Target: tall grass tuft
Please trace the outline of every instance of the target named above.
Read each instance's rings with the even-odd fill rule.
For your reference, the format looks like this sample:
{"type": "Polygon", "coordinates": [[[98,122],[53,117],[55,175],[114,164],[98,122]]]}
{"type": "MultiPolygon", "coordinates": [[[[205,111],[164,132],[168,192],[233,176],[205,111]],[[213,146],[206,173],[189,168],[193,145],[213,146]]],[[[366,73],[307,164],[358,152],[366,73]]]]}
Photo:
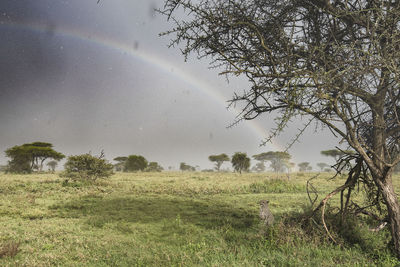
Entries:
{"type": "Polygon", "coordinates": [[[7,257],[15,257],[19,251],[19,243],[14,241],[10,241],[1,246],[0,251],[0,258],[7,257]]]}
{"type": "MultiPolygon", "coordinates": [[[[320,211],[314,214],[311,208],[307,207],[303,207],[303,212],[292,213],[282,217],[278,223],[271,227],[263,229],[262,233],[266,239],[270,249],[275,249],[280,247],[295,246],[303,246],[307,243],[309,247],[325,247],[331,245],[338,248],[343,251],[356,249],[360,250],[371,259],[381,262],[390,261],[394,261],[396,258],[387,258],[390,253],[390,249],[386,245],[390,239],[390,235],[387,229],[377,233],[369,231],[368,218],[349,216],[343,219],[337,213],[337,209],[328,208],[325,214],[325,221],[328,228],[335,241],[331,240],[328,236],[322,224],[320,211]]],[[[400,263],[396,260],[396,264],[400,263]]]]}
{"type": "Polygon", "coordinates": [[[249,184],[251,185],[246,186],[245,191],[248,193],[304,193],[305,191],[305,187],[297,184],[291,183],[287,181],[279,179],[268,179],[261,182],[257,182],[249,184]]]}

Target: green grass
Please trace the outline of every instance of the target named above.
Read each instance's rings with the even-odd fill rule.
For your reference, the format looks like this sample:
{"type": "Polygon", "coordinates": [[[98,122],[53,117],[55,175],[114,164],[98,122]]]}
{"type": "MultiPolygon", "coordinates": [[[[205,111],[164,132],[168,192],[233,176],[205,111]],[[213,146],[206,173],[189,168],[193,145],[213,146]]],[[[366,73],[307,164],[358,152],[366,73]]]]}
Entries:
{"type": "MultiPolygon", "coordinates": [[[[116,174],[108,180],[93,184],[75,183],[65,183],[57,175],[49,174],[17,175],[0,175],[0,266],[339,266],[395,266],[399,264],[385,246],[389,236],[387,230],[376,233],[369,232],[366,225],[357,221],[349,222],[346,226],[347,232],[334,231],[340,245],[329,242],[317,221],[314,227],[301,225],[306,220],[304,214],[307,210],[308,198],[305,192],[305,184],[310,175],[293,174],[288,181],[286,176],[282,178],[274,174],[190,173],[165,172],[153,173],[116,174]],[[270,208],[276,219],[276,225],[266,230],[258,220],[259,202],[262,198],[270,200],[270,208]]],[[[329,174],[323,174],[312,181],[318,189],[320,199],[345,179],[328,180],[329,174]]],[[[331,202],[337,203],[337,196],[331,202]]]]}

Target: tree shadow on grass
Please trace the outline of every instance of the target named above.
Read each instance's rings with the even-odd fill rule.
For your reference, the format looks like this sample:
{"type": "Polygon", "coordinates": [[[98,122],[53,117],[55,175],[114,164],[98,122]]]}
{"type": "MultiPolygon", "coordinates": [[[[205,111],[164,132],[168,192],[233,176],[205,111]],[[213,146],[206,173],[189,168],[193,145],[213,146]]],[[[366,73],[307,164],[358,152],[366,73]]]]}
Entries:
{"type": "Polygon", "coordinates": [[[88,197],[73,201],[60,205],[55,205],[49,208],[58,213],[58,216],[66,218],[88,218],[92,222],[98,222],[98,226],[102,226],[105,223],[109,223],[121,221],[136,223],[152,223],[167,220],[172,220],[178,217],[185,222],[209,229],[229,225],[236,230],[247,229],[258,222],[257,214],[252,211],[227,205],[226,203],[210,202],[188,198],[182,198],[176,199],[166,196],[132,196],[107,199],[96,197],[88,197]]]}

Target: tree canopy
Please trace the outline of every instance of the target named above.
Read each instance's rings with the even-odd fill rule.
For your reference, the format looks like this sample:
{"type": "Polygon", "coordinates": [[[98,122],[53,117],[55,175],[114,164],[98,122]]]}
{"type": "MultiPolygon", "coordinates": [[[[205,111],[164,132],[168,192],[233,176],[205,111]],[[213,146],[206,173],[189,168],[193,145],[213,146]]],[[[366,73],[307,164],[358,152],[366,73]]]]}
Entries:
{"type": "Polygon", "coordinates": [[[330,167],[330,165],[322,162],[318,163],[317,164],[317,165],[320,169],[321,171],[325,170],[325,169],[330,167]]]}
{"type": "Polygon", "coordinates": [[[47,159],[60,160],[66,157],[61,153],[54,150],[52,144],[43,142],[35,142],[33,143],[29,143],[18,146],[11,147],[5,151],[7,157],[11,158],[9,165],[9,171],[14,172],[30,172],[36,169],[42,172],[43,164],[47,159]]]}
{"type": "Polygon", "coordinates": [[[143,156],[139,155],[131,155],[129,156],[128,156],[125,162],[124,171],[129,172],[141,171],[145,170],[148,165],[148,162],[143,156]]]}
{"type": "Polygon", "coordinates": [[[46,163],[48,164],[45,165],[49,166],[50,169],[51,167],[51,171],[54,172],[58,164],[58,161],[54,160],[52,160],[46,163]]]}
{"type": "Polygon", "coordinates": [[[183,171],[195,171],[195,167],[192,166],[183,162],[181,162],[180,165],[180,170],[183,171]]]}
{"type": "Polygon", "coordinates": [[[270,167],[276,172],[283,172],[285,168],[289,169],[290,167],[289,163],[290,163],[291,156],[288,152],[276,151],[270,151],[268,152],[267,152],[255,155],[252,157],[255,159],[262,162],[269,161],[270,163],[270,167]]]}
{"type": "Polygon", "coordinates": [[[163,171],[163,167],[158,164],[158,162],[149,162],[148,166],[146,167],[144,171],[149,172],[159,172],[163,171]]]}
{"type": "Polygon", "coordinates": [[[255,164],[252,168],[252,171],[260,173],[265,171],[265,166],[263,162],[261,161],[259,162],[257,162],[256,165],[255,164]]]}
{"type": "Polygon", "coordinates": [[[298,164],[299,170],[301,172],[303,172],[312,170],[312,167],[311,167],[309,162],[302,162],[298,164]]]}
{"type": "Polygon", "coordinates": [[[346,150],[332,149],[330,150],[325,150],[321,151],[321,155],[332,157],[336,159],[337,161],[337,159],[346,155],[353,155],[354,153],[354,151],[346,150]]]}
{"type": "Polygon", "coordinates": [[[223,162],[227,161],[231,161],[230,160],[229,156],[223,153],[224,154],[215,155],[211,155],[210,154],[209,159],[211,162],[215,162],[215,169],[218,171],[220,171],[220,168],[223,163],[223,162]]]}
{"type": "Polygon", "coordinates": [[[112,160],[119,162],[126,162],[128,158],[129,157],[123,156],[119,156],[115,158],[112,160]]]}
{"type": "Polygon", "coordinates": [[[126,162],[128,158],[129,157],[124,156],[120,156],[113,159],[113,160],[117,162],[114,166],[116,171],[124,171],[126,162]]]}
{"type": "MultiPolygon", "coordinates": [[[[398,115],[400,111],[400,1],[351,0],[347,1],[319,0],[312,1],[306,0],[287,1],[273,0],[203,0],[199,1],[183,0],[165,0],[165,5],[161,13],[174,22],[175,27],[163,34],[173,36],[171,46],[183,44],[182,51],[185,57],[194,52],[199,58],[209,58],[212,67],[218,68],[222,74],[246,77],[250,86],[240,93],[236,92],[231,100],[231,104],[241,104],[242,109],[237,120],[253,119],[264,113],[278,114],[277,125],[271,132],[272,138],[286,127],[293,117],[302,116],[309,119],[304,128],[315,122],[324,127],[349,145],[357,153],[344,159],[355,164],[343,164],[350,170],[348,180],[330,195],[347,190],[346,198],[350,198],[353,185],[358,182],[364,183],[374,198],[372,205],[385,204],[390,223],[394,250],[400,259],[400,208],[391,178],[394,167],[400,162],[400,121],[398,115]]],[[[343,206],[340,211],[342,215],[348,214],[349,206],[343,206]]],[[[318,208],[325,207],[325,201],[318,208]]]]}
{"type": "Polygon", "coordinates": [[[248,158],[246,153],[238,152],[236,152],[232,157],[231,162],[233,167],[235,171],[241,173],[244,171],[249,171],[250,165],[250,158],[248,158]]]}

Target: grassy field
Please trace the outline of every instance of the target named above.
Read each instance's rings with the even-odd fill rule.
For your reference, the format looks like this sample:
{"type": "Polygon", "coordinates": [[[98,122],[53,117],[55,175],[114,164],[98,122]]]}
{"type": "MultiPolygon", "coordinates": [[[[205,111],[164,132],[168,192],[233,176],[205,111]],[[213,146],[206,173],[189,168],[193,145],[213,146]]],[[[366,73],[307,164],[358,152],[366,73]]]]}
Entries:
{"type": "MultiPolygon", "coordinates": [[[[311,175],[293,174],[288,182],[285,176],[280,179],[273,174],[191,173],[164,172],[160,173],[119,173],[106,180],[94,184],[66,183],[55,174],[11,175],[0,174],[0,266],[7,266],[301,266],[395,266],[400,264],[390,253],[386,247],[389,237],[387,230],[376,233],[368,232],[368,225],[357,222],[356,232],[337,234],[339,246],[329,242],[316,221],[314,233],[301,226],[302,219],[309,203],[304,185],[311,175]],[[259,201],[268,199],[277,224],[266,230],[258,219],[259,201]]],[[[329,174],[322,174],[313,180],[320,198],[334,188],[336,184],[343,183],[343,177],[328,181],[329,174]]],[[[352,225],[344,229],[349,230],[352,225]]]]}

